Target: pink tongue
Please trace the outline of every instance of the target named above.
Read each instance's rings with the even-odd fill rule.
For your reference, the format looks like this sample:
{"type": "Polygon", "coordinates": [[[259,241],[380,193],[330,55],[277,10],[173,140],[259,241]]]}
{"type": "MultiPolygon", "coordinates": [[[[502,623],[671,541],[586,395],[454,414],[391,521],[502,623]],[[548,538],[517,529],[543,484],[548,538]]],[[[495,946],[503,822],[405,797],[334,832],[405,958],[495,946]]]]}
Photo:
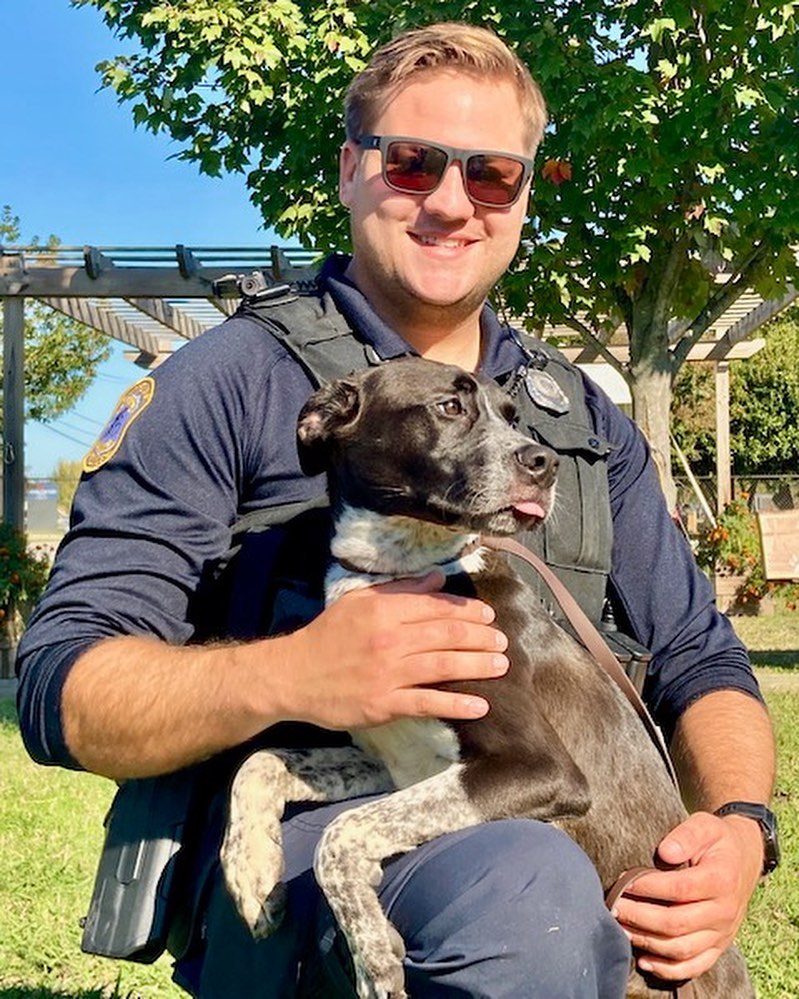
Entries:
{"type": "Polygon", "coordinates": [[[537,503],[530,501],[528,502],[522,502],[513,504],[515,510],[523,514],[543,519],[545,515],[543,508],[537,503]]]}

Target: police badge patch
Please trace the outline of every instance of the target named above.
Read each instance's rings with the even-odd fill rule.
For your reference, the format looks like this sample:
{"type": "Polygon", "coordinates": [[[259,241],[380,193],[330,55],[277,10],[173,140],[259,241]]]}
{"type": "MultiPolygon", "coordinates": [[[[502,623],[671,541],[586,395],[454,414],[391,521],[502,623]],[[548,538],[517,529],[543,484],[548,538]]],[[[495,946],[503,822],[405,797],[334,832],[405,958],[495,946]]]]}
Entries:
{"type": "Polygon", "coordinates": [[[83,469],[87,474],[95,471],[109,461],[118,450],[131,424],[151,402],[155,391],[155,381],[149,376],[132,385],[120,398],[111,416],[94,445],[83,461],[83,469]]]}
{"type": "Polygon", "coordinates": [[[527,371],[524,382],[527,393],[531,400],[537,405],[558,415],[563,415],[569,411],[570,406],[568,397],[555,380],[550,374],[538,368],[532,368],[527,371]]]}

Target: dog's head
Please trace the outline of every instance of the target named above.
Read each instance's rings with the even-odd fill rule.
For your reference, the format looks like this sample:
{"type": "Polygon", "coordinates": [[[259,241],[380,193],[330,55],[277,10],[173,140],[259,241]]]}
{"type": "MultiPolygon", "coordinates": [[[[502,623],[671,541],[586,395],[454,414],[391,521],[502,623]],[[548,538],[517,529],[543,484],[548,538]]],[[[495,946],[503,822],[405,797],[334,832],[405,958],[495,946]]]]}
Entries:
{"type": "Polygon", "coordinates": [[[412,357],[392,361],[327,385],[315,392],[301,411],[298,423],[299,454],[305,474],[329,473],[334,501],[388,515],[408,516],[470,531],[508,534],[543,521],[552,507],[558,460],[554,452],[522,435],[515,427],[515,404],[497,385],[454,366],[412,357]]]}

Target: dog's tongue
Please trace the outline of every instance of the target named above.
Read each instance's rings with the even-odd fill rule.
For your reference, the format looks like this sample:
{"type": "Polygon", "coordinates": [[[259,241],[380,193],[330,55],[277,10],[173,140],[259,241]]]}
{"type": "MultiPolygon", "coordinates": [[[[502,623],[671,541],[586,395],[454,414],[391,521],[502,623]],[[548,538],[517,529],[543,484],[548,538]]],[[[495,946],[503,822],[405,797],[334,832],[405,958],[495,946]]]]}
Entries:
{"type": "Polygon", "coordinates": [[[545,513],[543,509],[538,503],[531,501],[526,501],[513,504],[514,510],[524,515],[538,518],[539,519],[544,519],[545,513]]]}

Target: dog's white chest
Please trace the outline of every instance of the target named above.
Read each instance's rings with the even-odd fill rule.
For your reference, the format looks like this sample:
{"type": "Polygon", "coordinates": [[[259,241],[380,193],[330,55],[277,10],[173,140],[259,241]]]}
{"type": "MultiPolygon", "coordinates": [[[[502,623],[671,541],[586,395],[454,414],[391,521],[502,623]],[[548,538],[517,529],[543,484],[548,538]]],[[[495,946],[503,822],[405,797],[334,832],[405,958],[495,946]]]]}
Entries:
{"type": "Polygon", "coordinates": [[[453,728],[438,719],[422,718],[404,718],[378,727],[350,732],[353,742],[366,753],[381,760],[389,771],[396,786],[402,788],[439,773],[460,760],[459,742],[453,728]]]}

